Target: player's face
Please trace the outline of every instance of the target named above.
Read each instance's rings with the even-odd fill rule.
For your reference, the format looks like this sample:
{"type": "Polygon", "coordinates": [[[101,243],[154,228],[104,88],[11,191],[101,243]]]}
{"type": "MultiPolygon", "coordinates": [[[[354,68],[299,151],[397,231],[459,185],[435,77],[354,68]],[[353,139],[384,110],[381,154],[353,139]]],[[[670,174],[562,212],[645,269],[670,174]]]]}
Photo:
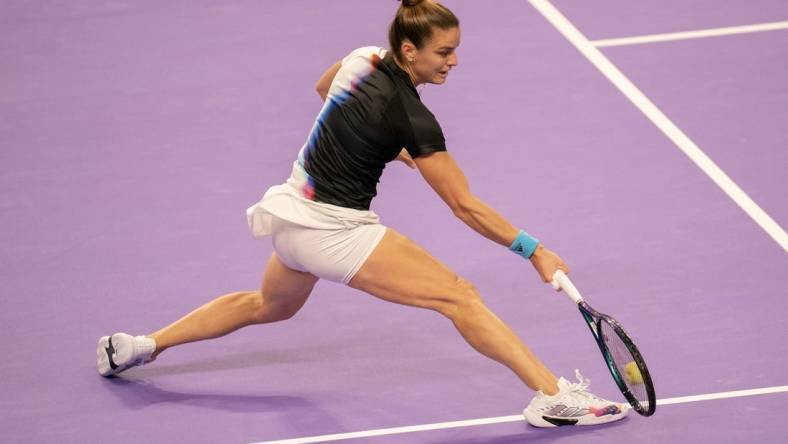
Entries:
{"type": "Polygon", "coordinates": [[[455,27],[446,30],[434,27],[432,37],[423,45],[421,49],[416,50],[413,56],[414,62],[410,63],[411,68],[416,81],[416,85],[426,83],[439,84],[443,84],[446,80],[450,70],[458,64],[456,49],[460,44],[460,31],[459,27],[455,27]]]}

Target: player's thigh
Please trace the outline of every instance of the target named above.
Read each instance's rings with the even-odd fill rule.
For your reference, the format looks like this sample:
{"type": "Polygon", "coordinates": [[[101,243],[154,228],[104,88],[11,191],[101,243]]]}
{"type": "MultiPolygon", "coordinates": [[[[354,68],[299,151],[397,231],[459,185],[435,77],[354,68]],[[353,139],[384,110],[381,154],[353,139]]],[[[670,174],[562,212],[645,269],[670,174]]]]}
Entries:
{"type": "Polygon", "coordinates": [[[462,278],[416,243],[393,229],[387,228],[386,233],[376,248],[350,282],[350,286],[391,302],[432,309],[448,315],[459,304],[481,301],[471,283],[462,278]]]}
{"type": "Polygon", "coordinates": [[[261,288],[263,303],[269,306],[275,306],[294,313],[304,305],[318,279],[311,273],[295,270],[286,266],[274,251],[268,260],[263,277],[261,288]]]}

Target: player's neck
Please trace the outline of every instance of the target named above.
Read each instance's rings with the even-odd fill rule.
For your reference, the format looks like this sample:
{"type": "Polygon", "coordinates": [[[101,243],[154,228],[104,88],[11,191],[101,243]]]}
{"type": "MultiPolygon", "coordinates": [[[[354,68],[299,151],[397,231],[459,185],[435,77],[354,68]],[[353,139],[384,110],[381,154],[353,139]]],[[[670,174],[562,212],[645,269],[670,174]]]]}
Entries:
{"type": "Polygon", "coordinates": [[[400,61],[396,58],[398,57],[393,57],[393,59],[396,65],[406,73],[407,73],[414,87],[420,86],[419,85],[424,82],[418,82],[415,76],[411,70],[406,66],[400,63],[400,61]]]}

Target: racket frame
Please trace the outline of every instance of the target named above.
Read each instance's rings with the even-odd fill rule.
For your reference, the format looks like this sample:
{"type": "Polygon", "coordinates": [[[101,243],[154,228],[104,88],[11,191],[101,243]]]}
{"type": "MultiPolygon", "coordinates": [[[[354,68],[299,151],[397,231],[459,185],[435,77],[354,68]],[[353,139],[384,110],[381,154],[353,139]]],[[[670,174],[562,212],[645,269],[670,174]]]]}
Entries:
{"type": "Polygon", "coordinates": [[[587,323],[602,354],[613,379],[621,392],[636,412],[644,416],[651,416],[656,411],[656,397],[652,380],[644,359],[634,343],[618,321],[610,316],[594,310],[586,301],[582,300],[577,304],[580,312],[587,323]],[[644,407],[642,402],[635,397],[624,380],[623,369],[619,369],[610,351],[605,342],[602,327],[603,322],[609,325],[622,341],[631,355],[641,375],[648,399],[648,405],[644,407]]]}
{"type": "Polygon", "coordinates": [[[615,382],[619,389],[636,412],[644,416],[651,416],[656,410],[656,397],[652,380],[644,359],[634,343],[617,320],[610,316],[595,310],[585,301],[580,293],[563,271],[559,270],[554,273],[552,285],[555,290],[563,290],[570,299],[576,303],[584,319],[587,323],[598,346],[604,358],[606,364],[615,382]],[[607,323],[620,338],[632,356],[641,374],[646,390],[648,401],[648,406],[644,407],[640,401],[632,394],[623,378],[602,336],[602,322],[607,323]]]}

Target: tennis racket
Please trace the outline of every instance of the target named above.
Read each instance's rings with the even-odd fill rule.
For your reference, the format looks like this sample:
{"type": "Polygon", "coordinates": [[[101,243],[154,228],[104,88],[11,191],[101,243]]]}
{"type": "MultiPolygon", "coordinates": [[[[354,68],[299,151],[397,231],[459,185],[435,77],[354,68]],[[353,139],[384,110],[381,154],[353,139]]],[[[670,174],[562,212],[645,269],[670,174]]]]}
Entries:
{"type": "Polygon", "coordinates": [[[656,401],[653,383],[645,362],[641,354],[629,336],[618,322],[610,316],[594,310],[583,298],[571,281],[563,271],[557,270],[553,277],[552,285],[557,290],[563,290],[577,305],[583,317],[587,323],[596,341],[613,378],[619,389],[636,412],[644,416],[650,416],[655,412],[656,401]]]}

